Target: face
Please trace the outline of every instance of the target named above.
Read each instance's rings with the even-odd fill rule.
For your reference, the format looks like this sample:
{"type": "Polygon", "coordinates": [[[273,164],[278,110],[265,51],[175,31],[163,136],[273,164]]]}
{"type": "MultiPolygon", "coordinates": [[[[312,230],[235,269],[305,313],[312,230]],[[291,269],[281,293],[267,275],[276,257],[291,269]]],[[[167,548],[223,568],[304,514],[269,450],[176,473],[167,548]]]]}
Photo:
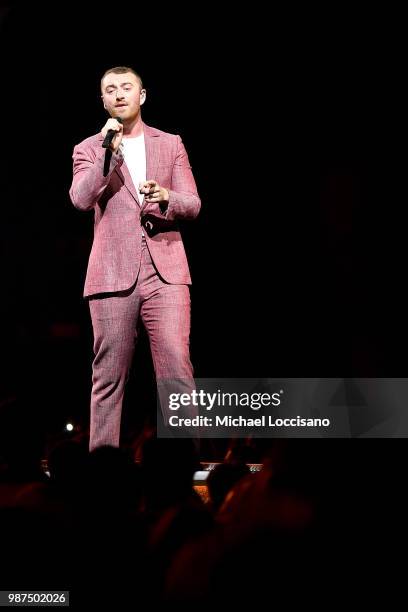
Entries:
{"type": "Polygon", "coordinates": [[[104,107],[112,117],[120,117],[125,121],[131,121],[137,118],[140,113],[140,106],[144,103],[146,95],[146,91],[141,88],[139,80],[134,74],[130,72],[121,74],[110,73],[105,76],[102,81],[102,98],[104,107]]]}

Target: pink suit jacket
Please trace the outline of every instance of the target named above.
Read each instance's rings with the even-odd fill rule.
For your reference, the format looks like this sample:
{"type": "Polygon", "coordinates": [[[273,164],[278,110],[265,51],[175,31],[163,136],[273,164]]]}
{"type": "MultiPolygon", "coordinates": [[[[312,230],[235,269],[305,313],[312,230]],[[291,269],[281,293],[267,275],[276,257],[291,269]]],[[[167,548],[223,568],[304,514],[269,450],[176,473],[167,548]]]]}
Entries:
{"type": "Polygon", "coordinates": [[[128,289],[135,283],[139,271],[141,258],[141,234],[143,226],[150,254],[159,273],[165,281],[171,284],[192,284],[185,251],[177,223],[177,219],[193,219],[198,215],[201,205],[188,157],[180,136],[167,133],[143,124],[146,154],[146,178],[155,180],[169,191],[169,201],[166,211],[157,203],[140,206],[139,197],[121,152],[113,154],[104,177],[105,149],[101,147],[103,139],[100,134],[92,136],[75,146],[73,154],[73,180],[70,190],[70,198],[75,207],[83,211],[94,210],[94,240],[89,259],[84,291],[84,298],[101,293],[116,292],[128,289]]]}

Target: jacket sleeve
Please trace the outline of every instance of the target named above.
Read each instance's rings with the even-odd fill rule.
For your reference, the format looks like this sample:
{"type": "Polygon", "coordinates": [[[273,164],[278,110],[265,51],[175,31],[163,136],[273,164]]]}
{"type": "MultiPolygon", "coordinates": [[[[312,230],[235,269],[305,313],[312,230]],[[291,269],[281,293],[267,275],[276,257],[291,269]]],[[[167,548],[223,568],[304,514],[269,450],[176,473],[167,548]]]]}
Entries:
{"type": "Polygon", "coordinates": [[[106,176],[104,176],[105,153],[106,149],[101,148],[95,156],[92,149],[81,144],[74,147],[73,156],[73,181],[69,192],[72,203],[77,208],[84,211],[91,210],[95,205],[109,182],[111,174],[117,166],[121,166],[123,162],[123,155],[121,151],[112,154],[109,165],[108,171],[106,176]]]}
{"type": "Polygon", "coordinates": [[[201,202],[197,190],[195,181],[189,161],[187,153],[180,136],[177,136],[177,151],[172,173],[171,188],[168,190],[169,194],[169,200],[167,208],[163,216],[170,221],[177,219],[195,219],[199,213],[201,206],[201,202]]]}

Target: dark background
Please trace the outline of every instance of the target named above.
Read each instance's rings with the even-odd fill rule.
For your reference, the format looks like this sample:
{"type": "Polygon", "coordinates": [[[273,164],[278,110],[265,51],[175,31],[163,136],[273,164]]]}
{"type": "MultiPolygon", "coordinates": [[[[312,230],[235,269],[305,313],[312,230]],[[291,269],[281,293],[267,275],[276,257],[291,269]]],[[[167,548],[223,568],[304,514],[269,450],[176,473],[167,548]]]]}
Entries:
{"type": "MultiPolygon", "coordinates": [[[[161,10],[153,6],[133,11],[122,5],[89,9],[83,4],[61,2],[51,8],[3,4],[0,26],[2,144],[1,149],[1,298],[0,307],[2,359],[0,404],[4,414],[18,403],[25,416],[22,420],[42,432],[60,432],[66,419],[87,423],[91,380],[92,338],[89,314],[81,295],[92,238],[93,214],[76,211],[67,196],[72,179],[72,146],[100,130],[107,119],[99,97],[99,79],[107,67],[129,65],[141,73],[148,95],[142,112],[145,123],[183,136],[202,201],[202,212],[196,222],[182,226],[192,273],[192,357],[197,377],[290,377],[405,376],[407,340],[405,282],[406,243],[405,134],[405,45],[398,16],[340,10],[264,15],[254,6],[222,15],[208,6],[161,10]]],[[[151,409],[153,376],[146,337],[141,339],[129,385],[124,417],[130,425],[151,409]]]]}

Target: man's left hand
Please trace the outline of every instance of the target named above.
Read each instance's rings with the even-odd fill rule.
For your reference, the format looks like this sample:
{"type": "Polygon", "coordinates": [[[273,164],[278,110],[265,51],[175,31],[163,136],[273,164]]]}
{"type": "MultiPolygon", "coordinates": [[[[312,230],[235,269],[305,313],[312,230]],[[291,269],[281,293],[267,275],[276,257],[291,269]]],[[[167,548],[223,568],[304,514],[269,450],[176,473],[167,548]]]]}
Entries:
{"type": "Polygon", "coordinates": [[[168,190],[160,186],[156,181],[152,180],[148,180],[145,182],[139,184],[139,192],[145,195],[144,199],[146,203],[155,203],[168,202],[169,198],[168,190]]]}

